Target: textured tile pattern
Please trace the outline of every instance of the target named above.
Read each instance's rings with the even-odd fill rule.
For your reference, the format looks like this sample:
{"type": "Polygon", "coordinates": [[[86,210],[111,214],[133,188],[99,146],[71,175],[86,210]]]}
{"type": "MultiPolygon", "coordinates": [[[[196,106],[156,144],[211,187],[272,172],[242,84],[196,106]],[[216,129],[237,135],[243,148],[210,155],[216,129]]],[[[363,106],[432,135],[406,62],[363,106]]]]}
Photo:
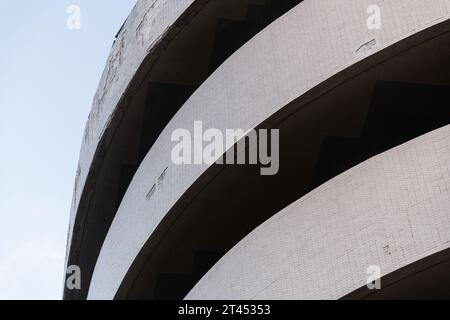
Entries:
{"type": "Polygon", "coordinates": [[[192,290],[186,299],[337,299],[365,285],[368,277],[367,268],[372,265],[380,266],[383,276],[415,261],[450,247],[450,126],[446,126],[375,157],[353,168],[321,186],[279,213],[257,228],[223,257],[192,290]]]}
{"type": "MultiPolygon", "coordinates": [[[[415,33],[449,18],[449,0],[338,0],[306,0],[269,26],[240,49],[212,74],[179,111],[164,130],[141,165],[126,193],[105,241],[95,269],[89,294],[90,298],[109,299],[113,297],[134,258],[168,211],[196,179],[206,170],[208,166],[174,166],[169,158],[172,145],[170,139],[172,131],[179,128],[191,129],[195,120],[202,120],[205,126],[219,129],[236,128],[250,129],[283,107],[288,103],[335,74],[365,57],[355,52],[361,45],[376,38],[378,43],[367,55],[371,54],[415,33]],[[366,26],[368,5],[377,3],[383,8],[383,28],[379,31],[369,31],[366,26]],[[146,199],[147,195],[166,167],[165,181],[153,194],[150,201],[146,199]]],[[[105,109],[101,114],[104,118],[108,113],[105,109]]],[[[321,244],[311,241],[315,247],[321,244]]],[[[131,58],[124,56],[124,62],[131,58]]]]}
{"type": "Polygon", "coordinates": [[[97,147],[107,128],[121,98],[124,94],[129,83],[146,56],[164,36],[169,28],[194,0],[138,0],[136,5],[118,35],[108,59],[106,67],[102,75],[98,89],[95,95],[91,111],[86,124],[80,155],[73,196],[68,239],[68,250],[71,242],[73,229],[80,199],[97,147]]]}

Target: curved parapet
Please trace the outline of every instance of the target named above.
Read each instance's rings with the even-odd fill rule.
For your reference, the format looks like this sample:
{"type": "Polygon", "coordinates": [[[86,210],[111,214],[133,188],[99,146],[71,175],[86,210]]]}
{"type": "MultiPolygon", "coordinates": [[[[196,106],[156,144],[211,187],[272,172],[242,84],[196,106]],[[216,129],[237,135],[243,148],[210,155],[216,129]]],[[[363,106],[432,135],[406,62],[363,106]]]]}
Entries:
{"type": "MultiPolygon", "coordinates": [[[[441,25],[449,19],[449,2],[444,0],[416,1],[405,0],[382,2],[385,13],[381,30],[369,30],[366,25],[367,7],[378,1],[344,0],[327,0],[305,1],[271,24],[235,53],[202,84],[175,115],[162,132],[141,164],[121,203],[104,243],[97,262],[89,291],[89,299],[111,299],[115,297],[142,249],[146,246],[146,254],[140,258],[147,262],[156,247],[161,244],[168,229],[172,227],[185,208],[200,192],[211,178],[204,175],[211,169],[209,165],[175,165],[171,160],[171,133],[180,128],[190,129],[195,121],[201,120],[204,126],[223,130],[233,128],[252,129],[274,117],[283,118],[317,98],[338,84],[348,80],[367,69],[439,34],[448,30],[448,25],[409,41],[408,37],[441,25]],[[298,98],[305,98],[294,109],[290,104],[298,98]],[[312,90],[323,83],[327,85],[318,91],[312,90]],[[171,211],[170,220],[164,220],[171,211]],[[404,21],[400,25],[395,21],[404,21]]],[[[134,274],[127,282],[133,283],[136,279],[134,274]]]]}
{"type": "Polygon", "coordinates": [[[163,48],[167,40],[177,27],[175,23],[195,0],[139,0],[121,29],[118,33],[100,82],[98,90],[95,95],[92,108],[86,126],[80,154],[79,167],[77,171],[71,214],[68,239],[70,248],[74,225],[79,205],[86,181],[92,169],[96,154],[101,146],[102,140],[110,138],[105,136],[110,134],[113,130],[112,125],[120,104],[130,86],[131,81],[136,77],[139,68],[146,58],[157,56],[157,51],[163,48]]]}
{"type": "Polygon", "coordinates": [[[120,103],[125,99],[125,93],[130,94],[127,90],[131,87],[132,80],[138,82],[138,71],[145,59],[157,58],[159,50],[163,49],[167,41],[176,31],[183,22],[178,20],[185,14],[194,14],[197,8],[191,6],[195,0],[139,0],[133,9],[117,36],[109,57],[106,67],[101,78],[98,90],[95,95],[92,108],[86,126],[80,154],[79,166],[77,171],[70,220],[68,239],[68,254],[70,250],[74,229],[78,210],[83,192],[86,192],[85,185],[89,175],[95,170],[95,163],[103,146],[107,141],[114,130],[113,122],[117,120],[120,103]],[[184,13],[189,7],[191,12],[184,13]]]}
{"type": "Polygon", "coordinates": [[[228,252],[206,275],[188,295],[186,299],[338,299],[365,285],[369,278],[368,269],[376,266],[381,272],[380,276],[384,276],[409,265],[413,264],[402,277],[417,273],[419,267],[413,268],[415,262],[449,248],[450,242],[450,126],[446,126],[375,157],[340,175],[291,205],[264,223],[228,252]]]}
{"type": "Polygon", "coordinates": [[[187,99],[229,56],[272,21],[302,0],[227,0],[221,1],[199,0],[139,0],[117,36],[100,83],[86,127],[74,191],[67,247],[67,265],[77,265],[83,270],[82,291],[64,292],[67,299],[85,298],[95,263],[102,244],[119,204],[139,165],[166,125],[187,99]]]}

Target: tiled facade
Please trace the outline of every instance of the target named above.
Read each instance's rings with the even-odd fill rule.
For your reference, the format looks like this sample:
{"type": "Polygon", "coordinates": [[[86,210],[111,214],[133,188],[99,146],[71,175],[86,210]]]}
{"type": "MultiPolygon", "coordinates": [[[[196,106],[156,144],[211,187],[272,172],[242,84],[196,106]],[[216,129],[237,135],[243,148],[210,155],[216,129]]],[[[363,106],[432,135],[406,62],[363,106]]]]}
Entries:
{"type": "MultiPolygon", "coordinates": [[[[171,133],[178,128],[191,128],[193,121],[202,120],[205,126],[221,129],[234,128],[252,129],[318,85],[359,62],[423,30],[446,22],[450,16],[450,0],[305,0],[259,33],[236,52],[211,75],[189,99],[168,124],[141,164],[122,201],[100,252],[89,290],[89,299],[112,299],[136,256],[167,213],[195,181],[208,169],[208,165],[176,166],[171,161],[171,133]],[[366,25],[368,5],[378,4],[382,10],[382,26],[380,30],[369,30],[366,25]],[[150,191],[164,171],[164,179],[148,198],[150,191]],[[360,48],[371,42],[370,48],[361,52],[360,48]]],[[[389,272],[426,255],[448,247],[450,230],[449,210],[449,131],[447,127],[399,147],[361,165],[329,182],[280,213],[259,228],[224,257],[193,290],[187,298],[338,298],[364,284],[367,265],[379,264],[384,272],[389,272]],[[369,177],[370,184],[360,184],[361,176],[369,177]],[[389,256],[382,251],[389,245],[389,256]],[[360,244],[355,248],[348,245],[355,242],[360,244]],[[262,268],[257,271],[253,270],[253,264],[262,268]],[[270,229],[270,236],[263,234],[270,229]]],[[[118,36],[100,84],[86,128],[80,159],[70,225],[68,251],[73,241],[73,232],[79,210],[79,203],[97,151],[106,147],[105,141],[111,138],[115,116],[122,111],[116,109],[124,94],[142,62],[157,53],[165,38],[176,35],[181,24],[177,19],[181,14],[198,11],[193,0],[139,0],[118,36]]]]}

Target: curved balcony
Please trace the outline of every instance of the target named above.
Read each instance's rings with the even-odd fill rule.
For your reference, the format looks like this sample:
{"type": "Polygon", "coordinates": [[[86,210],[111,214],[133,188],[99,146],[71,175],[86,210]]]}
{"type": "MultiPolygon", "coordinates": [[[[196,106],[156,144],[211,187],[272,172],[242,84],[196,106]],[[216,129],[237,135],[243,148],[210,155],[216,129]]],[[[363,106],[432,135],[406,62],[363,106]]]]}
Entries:
{"type": "MultiPolygon", "coordinates": [[[[450,178],[448,167],[450,160],[450,126],[446,126],[383,153],[349,170],[324,184],[286,208],[261,225],[233,248],[210,270],[188,295],[186,299],[223,299],[227,300],[242,299],[339,299],[366,285],[369,278],[368,269],[375,265],[381,272],[380,276],[387,276],[401,269],[401,273],[383,278],[380,289],[371,293],[381,297],[397,298],[414,297],[431,298],[433,293],[424,289],[444,290],[447,297],[450,293],[443,283],[448,283],[448,260],[448,249],[445,258],[423,260],[450,248],[450,198],[449,194],[450,178]],[[417,285],[426,272],[431,282],[424,286],[417,285]],[[431,269],[441,271],[433,276],[447,280],[440,284],[430,273],[431,269]],[[417,281],[408,287],[407,283],[417,281]]],[[[365,295],[353,295],[346,298],[361,298],[365,295]]],[[[370,290],[366,290],[366,296],[371,294],[370,290]]]]}
{"type": "Polygon", "coordinates": [[[170,282],[179,284],[168,297],[183,297],[220,257],[261,223],[281,209],[335,176],[375,155],[448,123],[448,108],[443,107],[448,89],[448,51],[439,50],[448,39],[449,13],[446,1],[422,1],[409,5],[410,11],[404,12],[406,0],[389,3],[382,30],[368,30],[365,26],[367,6],[374,1],[342,0],[338,6],[332,1],[305,1],[271,24],[232,55],[195,91],[163,130],[140,165],[122,200],[106,237],[96,265],[89,292],[89,298],[107,299],[132,297],[165,298],[170,282]],[[170,158],[172,145],[171,133],[178,128],[190,128],[196,120],[202,120],[205,126],[225,130],[229,128],[280,128],[282,136],[281,149],[282,173],[274,178],[264,180],[250,168],[243,168],[201,165],[179,166],[173,164],[170,158]],[[427,113],[427,121],[417,124],[417,113],[409,114],[408,105],[404,105],[385,121],[384,113],[388,107],[386,96],[400,102],[407,96],[419,115],[424,112],[422,100],[439,92],[442,99],[427,113]],[[405,131],[396,131],[394,123],[403,117],[415,120],[405,131]],[[195,252],[207,253],[206,262],[196,269],[195,252]],[[334,166],[328,166],[339,153],[344,155],[334,166]],[[228,205],[223,200],[219,202],[218,195],[224,195],[228,205]],[[342,141],[338,139],[363,139],[358,141],[342,141]],[[393,21],[405,21],[401,26],[393,21]],[[393,91],[404,95],[395,97],[393,91]],[[416,64],[418,57],[424,64],[416,64]],[[298,151],[291,150],[298,143],[298,151]],[[347,152],[339,152],[342,145],[347,152]]]}

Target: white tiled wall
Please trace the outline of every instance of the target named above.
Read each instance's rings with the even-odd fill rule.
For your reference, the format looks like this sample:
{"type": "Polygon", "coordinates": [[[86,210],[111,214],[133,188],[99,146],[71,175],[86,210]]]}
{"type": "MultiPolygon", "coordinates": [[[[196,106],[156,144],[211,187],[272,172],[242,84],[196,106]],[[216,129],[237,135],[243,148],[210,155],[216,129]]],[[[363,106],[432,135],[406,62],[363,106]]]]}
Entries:
{"type": "MultiPolygon", "coordinates": [[[[355,54],[358,47],[376,37],[380,42],[371,54],[415,33],[449,18],[449,0],[306,0],[269,26],[240,49],[212,74],[179,111],[164,130],[141,165],[126,193],[105,241],[95,269],[89,294],[90,298],[109,299],[113,297],[134,258],[170,208],[207,168],[207,166],[174,166],[170,159],[171,145],[170,137],[173,130],[180,128],[191,129],[195,120],[202,120],[205,126],[224,130],[230,128],[252,128],[296,98],[335,74],[365,57],[355,54]],[[368,4],[378,4],[383,11],[382,29],[378,31],[368,30],[366,25],[368,4]],[[165,184],[155,192],[150,201],[145,198],[147,194],[167,166],[165,184]]],[[[137,46],[129,36],[134,34],[133,25],[126,28],[125,46],[137,46]]],[[[128,54],[124,54],[124,64],[136,64],[132,49],[128,54]]],[[[314,241],[314,232],[309,232],[311,247],[303,250],[314,250],[322,243],[314,241]]],[[[308,289],[312,294],[317,293],[324,278],[308,289]]],[[[111,109],[102,109],[101,117],[106,119],[111,109]]],[[[350,282],[342,279],[335,279],[337,283],[343,282],[337,289],[350,282]]],[[[279,290],[283,290],[285,282],[276,284],[279,290]]],[[[82,172],[86,170],[89,162],[84,160],[82,172]]],[[[319,262],[326,257],[320,256],[313,257],[319,262]]],[[[377,249],[380,244],[370,243],[377,249]]],[[[347,277],[357,277],[350,273],[347,277]]],[[[361,193],[354,197],[363,197],[361,193]]],[[[283,237],[290,235],[283,232],[283,237]]],[[[181,4],[173,7],[179,9],[181,4]]],[[[91,142],[88,148],[94,147],[91,142]]]]}

